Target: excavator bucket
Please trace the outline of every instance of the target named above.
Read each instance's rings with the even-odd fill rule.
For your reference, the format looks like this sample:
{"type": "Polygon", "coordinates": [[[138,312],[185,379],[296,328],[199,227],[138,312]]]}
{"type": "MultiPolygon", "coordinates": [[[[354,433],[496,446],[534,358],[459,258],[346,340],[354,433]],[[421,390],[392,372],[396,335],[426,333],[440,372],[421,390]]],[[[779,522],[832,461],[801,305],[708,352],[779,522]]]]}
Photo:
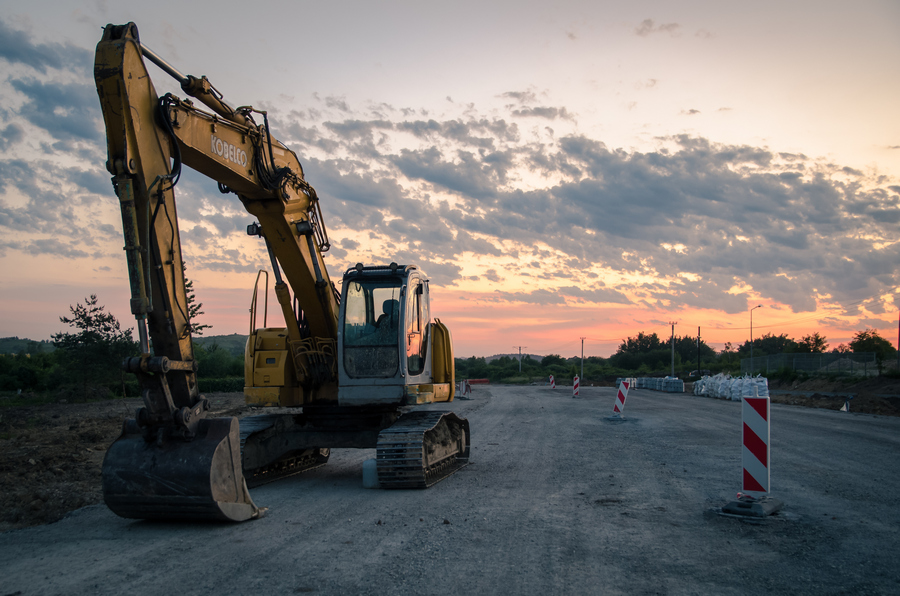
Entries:
{"type": "Polygon", "coordinates": [[[165,436],[147,442],[135,420],[125,420],[122,434],[110,447],[103,462],[102,481],[105,502],[114,513],[125,518],[197,521],[242,521],[259,517],[262,511],[251,501],[241,469],[240,439],[238,419],[232,418],[201,419],[195,438],[188,440],[165,436]]]}

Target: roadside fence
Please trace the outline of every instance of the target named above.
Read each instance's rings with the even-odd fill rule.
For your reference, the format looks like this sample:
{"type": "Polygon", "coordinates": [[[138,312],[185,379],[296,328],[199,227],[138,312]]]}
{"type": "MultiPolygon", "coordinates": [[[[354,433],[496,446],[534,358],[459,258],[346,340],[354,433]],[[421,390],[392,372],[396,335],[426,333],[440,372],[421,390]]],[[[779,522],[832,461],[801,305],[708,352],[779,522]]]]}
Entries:
{"type": "MultiPolygon", "coordinates": [[[[768,375],[781,369],[787,369],[820,374],[847,374],[857,376],[878,376],[878,369],[875,352],[852,352],[850,353],[786,353],[764,356],[756,356],[752,359],[753,369],[751,372],[751,358],[741,359],[741,374],[761,373],[763,371],[768,375]]],[[[896,368],[896,361],[888,359],[883,362],[883,369],[896,368]]]]}

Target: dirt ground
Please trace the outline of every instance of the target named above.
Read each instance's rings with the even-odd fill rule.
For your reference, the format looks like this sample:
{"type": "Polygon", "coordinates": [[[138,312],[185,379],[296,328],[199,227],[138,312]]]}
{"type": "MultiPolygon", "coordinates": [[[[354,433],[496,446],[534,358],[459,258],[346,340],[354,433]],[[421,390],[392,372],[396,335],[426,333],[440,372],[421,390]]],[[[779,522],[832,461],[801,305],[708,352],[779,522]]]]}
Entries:
{"type": "Polygon", "coordinates": [[[853,412],[892,416],[900,416],[900,380],[883,377],[874,377],[855,383],[836,382],[825,379],[812,379],[802,382],[785,383],[769,382],[772,403],[776,403],[839,410],[844,406],[847,396],[854,396],[850,403],[850,411],[853,412]]]}
{"type": "MultiPolygon", "coordinates": [[[[136,398],[107,400],[87,403],[66,403],[3,407],[0,401],[0,532],[57,521],[73,510],[102,502],[101,481],[101,466],[107,448],[119,435],[124,419],[133,417],[142,400],[136,398]]],[[[214,416],[242,416],[252,411],[244,405],[243,395],[239,393],[207,394],[214,416]]]]}
{"type": "MultiPolygon", "coordinates": [[[[67,403],[4,407],[0,401],[0,532],[54,522],[77,509],[102,502],[100,475],[103,458],[108,445],[117,438],[124,420],[133,416],[140,403],[140,399],[116,399],[87,403],[67,403]]],[[[851,402],[851,412],[900,416],[900,380],[878,377],[849,385],[821,379],[789,384],[770,383],[773,403],[839,410],[844,405],[845,398],[825,394],[856,395],[851,402]]],[[[240,393],[206,394],[210,398],[213,416],[242,416],[262,412],[257,408],[247,408],[240,393]]]]}

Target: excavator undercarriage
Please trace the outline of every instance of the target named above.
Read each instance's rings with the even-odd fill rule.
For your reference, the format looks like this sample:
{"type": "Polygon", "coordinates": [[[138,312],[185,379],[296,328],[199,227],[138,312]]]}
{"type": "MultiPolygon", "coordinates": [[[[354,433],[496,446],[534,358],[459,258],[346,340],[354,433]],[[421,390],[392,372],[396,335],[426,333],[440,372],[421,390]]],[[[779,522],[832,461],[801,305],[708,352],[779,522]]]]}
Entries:
{"type": "Polygon", "coordinates": [[[375,448],[379,482],[381,488],[427,488],[465,466],[469,456],[468,422],[450,411],[414,411],[401,414],[397,408],[373,409],[360,413],[357,408],[311,408],[311,412],[254,416],[241,419],[241,441],[243,470],[248,486],[252,487],[322,466],[327,462],[331,448],[375,448]],[[326,443],[330,448],[315,447],[326,443]]]}

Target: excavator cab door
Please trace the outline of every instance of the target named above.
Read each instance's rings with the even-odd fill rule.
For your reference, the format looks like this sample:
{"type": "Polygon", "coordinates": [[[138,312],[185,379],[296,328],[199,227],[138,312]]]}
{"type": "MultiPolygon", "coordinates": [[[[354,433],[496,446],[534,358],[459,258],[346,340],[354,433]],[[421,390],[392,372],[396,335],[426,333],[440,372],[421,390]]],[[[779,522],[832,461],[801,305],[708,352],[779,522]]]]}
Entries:
{"type": "Polygon", "coordinates": [[[405,377],[409,379],[409,383],[429,382],[425,379],[419,379],[419,377],[430,377],[428,362],[428,355],[430,321],[427,288],[427,281],[411,275],[406,286],[404,315],[405,325],[406,347],[405,377]]]}

